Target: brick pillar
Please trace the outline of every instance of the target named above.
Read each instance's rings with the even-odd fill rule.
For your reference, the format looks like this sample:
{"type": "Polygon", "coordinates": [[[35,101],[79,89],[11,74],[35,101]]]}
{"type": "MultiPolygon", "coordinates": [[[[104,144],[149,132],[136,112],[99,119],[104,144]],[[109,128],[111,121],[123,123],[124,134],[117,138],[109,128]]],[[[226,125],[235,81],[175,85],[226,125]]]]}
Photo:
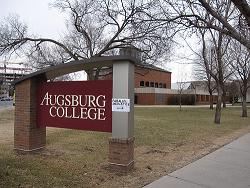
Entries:
{"type": "Polygon", "coordinates": [[[110,138],[109,141],[109,163],[111,168],[118,171],[127,172],[134,167],[134,138],[122,139],[114,138],[110,138]]]}
{"type": "Polygon", "coordinates": [[[15,87],[15,100],[16,104],[15,109],[14,135],[14,149],[18,150],[27,151],[31,151],[40,149],[44,147],[46,143],[46,127],[38,128],[36,125],[36,93],[37,85],[41,82],[45,80],[44,78],[40,78],[32,77],[34,78],[27,79],[19,83],[15,87]]]}
{"type": "Polygon", "coordinates": [[[110,167],[116,170],[124,172],[128,171],[133,168],[134,164],[134,66],[132,63],[125,61],[117,63],[113,64],[113,98],[122,99],[130,99],[130,108],[129,112],[125,111],[120,112],[118,111],[112,111],[112,138],[109,139],[109,161],[110,167]]]}

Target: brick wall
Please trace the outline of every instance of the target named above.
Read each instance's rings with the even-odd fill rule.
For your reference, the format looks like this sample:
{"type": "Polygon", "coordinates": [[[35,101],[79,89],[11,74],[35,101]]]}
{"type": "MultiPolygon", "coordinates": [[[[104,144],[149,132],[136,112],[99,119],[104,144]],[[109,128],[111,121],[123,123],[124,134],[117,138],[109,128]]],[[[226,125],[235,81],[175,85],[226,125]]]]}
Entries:
{"type": "MultiPolygon", "coordinates": [[[[157,83],[159,88],[161,82],[162,86],[163,86],[164,83],[167,86],[165,87],[171,89],[171,72],[160,70],[156,70],[148,68],[144,68],[136,66],[135,69],[135,78],[134,82],[135,88],[144,87],[148,87],[146,86],[140,86],[140,82],[143,81],[145,85],[147,81],[148,83],[149,81],[149,86],[150,88],[150,83],[153,82],[155,88],[155,83],[157,83]]],[[[135,100],[136,104],[147,105],[163,104],[167,104],[167,99],[161,100],[156,100],[160,97],[159,96],[156,95],[160,95],[162,94],[150,93],[136,93],[135,96],[135,100]]],[[[112,79],[112,73],[102,77],[100,78],[104,80],[108,80],[112,79]]],[[[161,99],[165,98],[165,96],[162,96],[161,99]]],[[[109,72],[111,71],[106,71],[109,72]]]]}
{"type": "Polygon", "coordinates": [[[109,141],[109,161],[110,167],[116,170],[121,171],[127,172],[128,171],[134,166],[134,138],[122,139],[114,138],[110,138],[109,141]]]}
{"type": "Polygon", "coordinates": [[[155,94],[153,93],[139,93],[135,94],[135,95],[137,99],[136,104],[147,105],[154,105],[155,103],[155,94]]]}
{"type": "Polygon", "coordinates": [[[42,78],[31,78],[33,79],[28,79],[18,83],[15,87],[16,94],[15,99],[16,104],[15,108],[15,112],[14,135],[14,148],[18,150],[22,150],[29,151],[41,148],[45,146],[46,140],[46,127],[38,128],[36,125],[36,89],[39,82],[43,80],[42,78]]]}
{"type": "Polygon", "coordinates": [[[150,84],[150,82],[166,84],[166,88],[171,88],[171,74],[170,72],[157,70],[152,69],[142,68],[136,67],[135,72],[135,88],[141,87],[140,86],[140,81],[149,82],[150,84]]]}
{"type": "MultiPolygon", "coordinates": [[[[171,88],[171,72],[151,69],[147,68],[143,68],[136,66],[135,69],[135,83],[134,81],[135,88],[141,87],[140,86],[140,81],[149,82],[158,83],[158,86],[160,83],[165,84],[166,84],[166,88],[171,88]]],[[[104,76],[99,79],[106,80],[112,80],[112,75],[111,70],[107,70],[107,73],[110,73],[106,75],[104,74],[106,76],[104,76]]]]}

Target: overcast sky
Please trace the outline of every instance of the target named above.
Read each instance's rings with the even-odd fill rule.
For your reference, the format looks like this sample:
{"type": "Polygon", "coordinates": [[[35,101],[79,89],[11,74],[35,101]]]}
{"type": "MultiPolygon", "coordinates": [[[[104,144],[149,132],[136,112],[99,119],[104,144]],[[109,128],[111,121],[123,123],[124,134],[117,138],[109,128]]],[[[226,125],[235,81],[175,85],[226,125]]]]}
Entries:
{"type": "Polygon", "coordinates": [[[10,14],[16,14],[20,16],[20,19],[28,25],[28,31],[33,34],[39,34],[40,36],[54,38],[58,38],[63,31],[65,31],[65,21],[64,16],[61,12],[56,9],[49,6],[49,3],[54,2],[50,0],[0,0],[1,4],[0,9],[0,17],[2,18],[7,16],[10,14]]]}
{"type": "MultiPolygon", "coordinates": [[[[57,39],[63,36],[63,32],[66,31],[65,21],[66,17],[62,12],[48,5],[54,1],[52,0],[0,0],[0,18],[2,19],[7,16],[11,14],[15,14],[19,15],[20,19],[28,25],[28,30],[29,34],[33,34],[38,35],[44,37],[57,39]]],[[[185,46],[185,42],[182,43],[182,39],[177,40],[183,45],[183,47],[179,46],[176,50],[172,61],[167,63],[165,66],[166,70],[172,71],[172,82],[175,82],[185,80],[192,80],[191,73],[192,75],[192,66],[183,64],[188,61],[183,58],[191,56],[191,51],[185,46]],[[187,78],[180,78],[184,76],[187,78]]],[[[0,57],[0,61],[4,60],[4,57],[0,57]]]]}

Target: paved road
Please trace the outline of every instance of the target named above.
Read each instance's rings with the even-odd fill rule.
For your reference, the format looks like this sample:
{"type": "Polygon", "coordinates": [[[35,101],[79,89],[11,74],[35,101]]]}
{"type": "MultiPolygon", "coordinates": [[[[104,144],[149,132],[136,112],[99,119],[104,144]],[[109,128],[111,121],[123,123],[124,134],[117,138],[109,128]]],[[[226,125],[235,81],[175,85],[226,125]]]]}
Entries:
{"type": "Polygon", "coordinates": [[[184,167],[168,175],[163,177],[156,181],[144,187],[145,188],[250,188],[250,132],[244,136],[238,139],[214,152],[204,157],[199,160],[184,167]]]}

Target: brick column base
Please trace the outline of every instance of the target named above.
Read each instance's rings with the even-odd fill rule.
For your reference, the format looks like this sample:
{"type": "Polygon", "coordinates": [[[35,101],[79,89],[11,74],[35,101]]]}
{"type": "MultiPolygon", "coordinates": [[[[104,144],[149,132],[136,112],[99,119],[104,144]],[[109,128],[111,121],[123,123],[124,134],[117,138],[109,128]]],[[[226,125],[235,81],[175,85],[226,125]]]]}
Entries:
{"type": "Polygon", "coordinates": [[[133,168],[134,166],[134,138],[123,139],[115,138],[109,138],[109,166],[113,169],[122,172],[127,172],[133,168]]]}
{"type": "Polygon", "coordinates": [[[14,133],[14,138],[15,136],[14,143],[14,149],[17,150],[23,151],[27,151],[27,152],[41,149],[45,147],[46,141],[46,129],[45,127],[43,128],[27,129],[15,128],[14,133]]]}
{"type": "Polygon", "coordinates": [[[14,134],[14,149],[24,151],[31,151],[40,149],[44,147],[46,143],[46,127],[37,127],[36,122],[36,91],[39,83],[45,80],[44,78],[31,78],[33,79],[28,79],[18,83],[15,87],[16,94],[15,99],[16,106],[15,107],[15,111],[14,134]]]}

